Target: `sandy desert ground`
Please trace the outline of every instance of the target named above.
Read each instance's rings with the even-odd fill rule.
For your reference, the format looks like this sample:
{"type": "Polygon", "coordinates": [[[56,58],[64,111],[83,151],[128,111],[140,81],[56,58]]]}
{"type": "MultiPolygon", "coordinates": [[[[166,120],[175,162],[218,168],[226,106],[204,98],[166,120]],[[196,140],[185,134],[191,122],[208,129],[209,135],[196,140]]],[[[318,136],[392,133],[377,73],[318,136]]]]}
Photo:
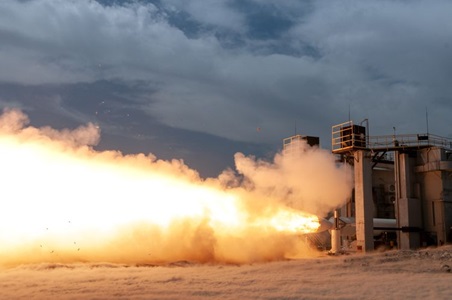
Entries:
{"type": "Polygon", "coordinates": [[[317,257],[241,265],[207,264],[200,264],[182,261],[164,265],[128,265],[104,263],[66,264],[58,264],[50,263],[23,265],[11,268],[3,268],[0,273],[0,299],[450,299],[452,292],[452,246],[445,246],[437,248],[412,251],[398,251],[394,250],[369,254],[359,254],[355,253],[332,256],[319,252],[317,257]]]}

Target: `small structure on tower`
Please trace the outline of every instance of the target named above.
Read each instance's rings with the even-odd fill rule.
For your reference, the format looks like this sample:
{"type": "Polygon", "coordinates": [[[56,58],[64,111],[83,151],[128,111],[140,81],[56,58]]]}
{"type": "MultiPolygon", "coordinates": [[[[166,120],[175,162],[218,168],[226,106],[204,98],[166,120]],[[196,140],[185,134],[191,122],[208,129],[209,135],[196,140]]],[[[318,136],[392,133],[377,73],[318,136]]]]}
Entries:
{"type": "Polygon", "coordinates": [[[319,137],[309,136],[296,135],[283,139],[283,154],[286,155],[296,155],[300,154],[304,152],[307,146],[314,147],[319,147],[319,137]]]}

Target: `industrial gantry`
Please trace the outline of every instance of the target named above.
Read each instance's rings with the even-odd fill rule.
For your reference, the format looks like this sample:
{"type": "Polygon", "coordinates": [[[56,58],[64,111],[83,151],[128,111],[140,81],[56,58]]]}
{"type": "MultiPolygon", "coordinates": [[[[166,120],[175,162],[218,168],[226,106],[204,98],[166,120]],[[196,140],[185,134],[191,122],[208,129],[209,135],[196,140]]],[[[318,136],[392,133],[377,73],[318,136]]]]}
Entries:
{"type": "Polygon", "coordinates": [[[388,194],[392,193],[391,202],[385,203],[387,215],[393,214],[396,221],[396,226],[390,229],[397,232],[397,245],[399,249],[413,249],[429,245],[441,245],[452,241],[452,140],[427,133],[423,134],[410,134],[396,135],[394,130],[394,134],[385,136],[368,136],[369,125],[367,119],[357,125],[350,121],[332,126],[332,152],[340,156],[340,161],[353,165],[354,171],[354,207],[347,210],[348,217],[354,217],[356,225],[356,250],[365,252],[374,250],[374,233],[377,228],[373,223],[376,216],[376,198],[379,194],[380,186],[390,186],[388,194]],[[372,177],[378,170],[379,164],[392,165],[387,170],[393,171],[393,181],[389,184],[380,184],[372,177]],[[394,206],[392,212],[390,205],[394,206]]]}

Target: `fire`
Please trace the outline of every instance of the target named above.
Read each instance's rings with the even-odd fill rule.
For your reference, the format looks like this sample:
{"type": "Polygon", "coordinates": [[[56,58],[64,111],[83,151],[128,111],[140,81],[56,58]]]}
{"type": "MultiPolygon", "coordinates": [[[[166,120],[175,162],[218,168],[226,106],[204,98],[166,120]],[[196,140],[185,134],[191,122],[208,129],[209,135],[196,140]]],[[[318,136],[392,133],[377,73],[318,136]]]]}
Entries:
{"type": "Polygon", "coordinates": [[[270,226],[281,232],[285,232],[303,234],[315,232],[319,229],[320,225],[318,217],[313,215],[293,210],[285,209],[281,209],[275,214],[270,217],[269,222],[270,226]]]}
{"type": "Polygon", "coordinates": [[[267,238],[281,233],[298,234],[315,232],[320,225],[317,217],[281,205],[261,216],[253,217],[234,188],[228,189],[202,181],[179,161],[168,162],[158,161],[151,155],[124,156],[117,152],[97,152],[85,145],[69,145],[65,139],[52,138],[44,131],[29,127],[12,130],[8,127],[0,132],[0,171],[1,193],[0,226],[0,263],[16,262],[109,260],[116,261],[162,261],[176,259],[192,259],[229,261],[242,260],[229,253],[231,246],[227,244],[243,240],[258,240],[260,236],[267,238]],[[133,239],[133,247],[124,243],[133,239]]]}

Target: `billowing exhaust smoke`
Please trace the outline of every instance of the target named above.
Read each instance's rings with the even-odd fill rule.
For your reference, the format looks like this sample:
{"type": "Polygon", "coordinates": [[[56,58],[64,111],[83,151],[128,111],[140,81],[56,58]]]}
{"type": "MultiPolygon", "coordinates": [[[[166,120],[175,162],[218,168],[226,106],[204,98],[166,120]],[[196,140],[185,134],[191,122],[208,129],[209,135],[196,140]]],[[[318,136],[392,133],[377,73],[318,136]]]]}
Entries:
{"type": "Polygon", "coordinates": [[[117,151],[96,151],[92,148],[100,139],[100,129],[91,123],[72,130],[56,130],[48,127],[38,128],[28,125],[28,118],[21,110],[4,110],[0,118],[0,178],[1,182],[0,237],[0,264],[11,265],[20,263],[104,261],[126,263],[154,263],[187,260],[202,262],[227,262],[240,263],[280,259],[289,256],[306,254],[306,247],[299,235],[318,230],[320,225],[317,215],[321,215],[344,202],[351,190],[351,171],[335,165],[334,158],[326,151],[307,147],[304,156],[289,162],[281,153],[270,163],[236,153],[236,170],[226,170],[217,178],[202,179],[196,171],[191,169],[180,160],[162,161],[151,154],[125,155],[117,151]]]}

